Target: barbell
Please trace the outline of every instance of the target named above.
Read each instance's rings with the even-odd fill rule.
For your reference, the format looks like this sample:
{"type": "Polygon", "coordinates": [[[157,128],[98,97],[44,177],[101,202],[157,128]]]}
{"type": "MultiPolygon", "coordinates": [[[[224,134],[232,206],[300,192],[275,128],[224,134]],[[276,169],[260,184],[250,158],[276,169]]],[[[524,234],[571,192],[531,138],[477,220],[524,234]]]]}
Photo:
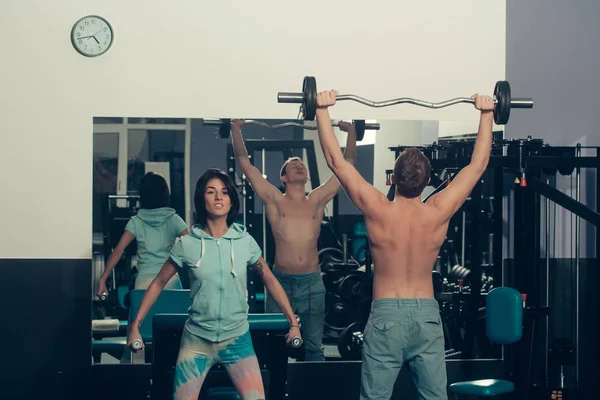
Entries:
{"type": "MultiPolygon", "coordinates": [[[[272,125],[259,121],[250,119],[245,121],[246,124],[261,126],[265,128],[275,130],[290,127],[298,127],[310,130],[317,130],[317,126],[310,126],[295,122],[288,122],[272,125]]],[[[231,129],[231,119],[204,119],[203,121],[204,125],[210,125],[219,126],[218,132],[221,138],[225,139],[229,138],[231,129]]],[[[380,123],[367,123],[363,120],[353,120],[352,123],[356,129],[357,141],[362,141],[366,130],[380,130],[380,123]]],[[[332,121],[332,126],[339,126],[339,121],[332,121]]]]}
{"type": "MultiPolygon", "coordinates": [[[[510,84],[506,81],[498,81],[495,86],[494,91],[494,122],[499,125],[504,125],[509,121],[511,108],[524,108],[528,109],[533,108],[533,100],[530,98],[512,98],[510,84]]],[[[317,92],[316,79],[311,76],[305,76],[303,83],[302,92],[279,92],[277,97],[278,103],[290,103],[301,104],[301,110],[305,120],[314,120],[316,115],[317,103],[317,92]]],[[[452,99],[438,103],[433,103],[406,97],[383,101],[376,102],[351,94],[343,94],[336,97],[336,101],[343,101],[350,100],[375,108],[387,107],[394,105],[406,103],[433,109],[437,109],[460,103],[464,103],[475,104],[474,98],[466,97],[461,97],[452,99]]]]}

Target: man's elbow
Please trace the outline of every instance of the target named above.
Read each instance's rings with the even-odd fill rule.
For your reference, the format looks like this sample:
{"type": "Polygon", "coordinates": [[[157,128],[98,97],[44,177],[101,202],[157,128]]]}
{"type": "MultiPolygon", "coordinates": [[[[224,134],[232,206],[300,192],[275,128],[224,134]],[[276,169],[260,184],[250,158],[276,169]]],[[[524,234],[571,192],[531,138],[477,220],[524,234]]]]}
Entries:
{"type": "Polygon", "coordinates": [[[326,161],[328,168],[332,171],[336,170],[335,169],[334,163],[332,159],[331,158],[327,158],[326,161]]]}
{"type": "Polygon", "coordinates": [[[337,157],[329,156],[331,157],[327,157],[327,164],[330,170],[331,170],[335,173],[340,169],[345,162],[348,162],[342,157],[337,157]]]}
{"type": "Polygon", "coordinates": [[[345,156],[344,158],[346,162],[351,163],[349,164],[355,165],[355,157],[349,156],[345,156]]]}

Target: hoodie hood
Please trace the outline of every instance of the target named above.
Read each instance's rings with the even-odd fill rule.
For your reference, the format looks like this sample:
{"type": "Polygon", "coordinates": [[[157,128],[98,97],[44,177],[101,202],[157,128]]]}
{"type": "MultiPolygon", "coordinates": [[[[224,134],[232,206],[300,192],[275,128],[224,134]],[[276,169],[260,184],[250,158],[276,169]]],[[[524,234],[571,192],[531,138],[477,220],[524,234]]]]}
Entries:
{"type": "Polygon", "coordinates": [[[235,240],[243,237],[246,232],[246,227],[243,225],[237,223],[233,223],[229,228],[227,232],[220,238],[215,238],[209,234],[204,231],[202,225],[193,225],[190,232],[190,235],[198,239],[204,238],[209,240],[226,239],[235,240]]]}
{"type": "Polygon", "coordinates": [[[150,209],[139,209],[137,215],[138,218],[146,223],[151,226],[157,227],[165,224],[176,212],[173,208],[163,207],[164,208],[150,209]]]}
{"type": "Polygon", "coordinates": [[[219,238],[215,238],[203,230],[201,225],[193,225],[190,231],[190,236],[200,240],[201,242],[201,250],[198,261],[196,262],[195,267],[200,267],[203,258],[205,253],[205,240],[226,240],[230,241],[231,274],[235,277],[237,276],[237,272],[235,270],[235,260],[234,247],[232,241],[234,240],[241,239],[246,233],[246,228],[244,225],[233,223],[225,234],[219,238]]]}

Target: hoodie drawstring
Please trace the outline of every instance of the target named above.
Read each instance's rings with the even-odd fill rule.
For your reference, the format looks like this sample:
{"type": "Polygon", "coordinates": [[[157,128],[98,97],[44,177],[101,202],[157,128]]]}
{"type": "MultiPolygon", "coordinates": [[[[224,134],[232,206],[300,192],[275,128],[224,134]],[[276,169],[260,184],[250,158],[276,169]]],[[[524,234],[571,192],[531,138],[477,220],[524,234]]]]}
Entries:
{"type": "MultiPolygon", "coordinates": [[[[235,270],[235,262],[233,241],[234,240],[230,239],[230,245],[231,267],[231,272],[234,277],[237,277],[237,273],[235,270]]],[[[203,237],[200,237],[201,243],[201,253],[199,259],[196,263],[195,265],[196,267],[200,267],[202,259],[203,259],[205,247],[205,241],[203,237]]]]}
{"type": "Polygon", "coordinates": [[[204,238],[202,237],[200,237],[201,241],[201,252],[200,257],[196,264],[196,267],[200,267],[201,262],[204,254],[204,249],[205,245],[204,238]]]}
{"type": "Polygon", "coordinates": [[[234,277],[237,277],[237,274],[234,267],[235,264],[234,255],[233,240],[230,239],[231,258],[231,263],[232,265],[231,272],[234,277]]]}

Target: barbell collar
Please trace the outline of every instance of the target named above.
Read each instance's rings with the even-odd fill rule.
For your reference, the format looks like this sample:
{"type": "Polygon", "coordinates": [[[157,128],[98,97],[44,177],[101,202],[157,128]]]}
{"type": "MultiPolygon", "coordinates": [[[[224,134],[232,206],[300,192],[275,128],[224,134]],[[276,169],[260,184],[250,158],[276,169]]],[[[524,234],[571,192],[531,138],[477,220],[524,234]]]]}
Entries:
{"type": "Polygon", "coordinates": [[[511,101],[511,108],[520,109],[529,109],[533,108],[534,103],[532,98],[512,98],[511,101]]]}
{"type": "Polygon", "coordinates": [[[203,124],[205,125],[209,125],[220,126],[223,121],[222,119],[208,118],[204,118],[203,120],[203,124]]]}
{"type": "Polygon", "coordinates": [[[289,103],[302,104],[304,101],[304,97],[305,97],[303,93],[293,92],[279,92],[278,95],[277,100],[278,98],[278,103],[289,103]]]}

